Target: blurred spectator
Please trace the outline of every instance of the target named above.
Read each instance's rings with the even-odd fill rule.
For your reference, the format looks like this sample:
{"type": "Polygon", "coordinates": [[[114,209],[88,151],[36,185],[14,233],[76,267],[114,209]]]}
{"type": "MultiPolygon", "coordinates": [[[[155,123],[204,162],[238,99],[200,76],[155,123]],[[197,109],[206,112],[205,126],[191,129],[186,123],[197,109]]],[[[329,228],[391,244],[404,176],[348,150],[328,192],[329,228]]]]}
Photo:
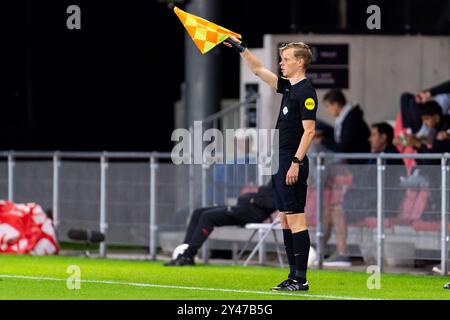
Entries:
{"type": "MultiPolygon", "coordinates": [[[[333,135],[319,134],[316,139],[324,147],[330,151],[344,153],[366,153],[370,152],[370,145],[368,140],[370,133],[369,129],[363,118],[363,113],[359,105],[354,106],[348,102],[343,93],[339,90],[330,90],[325,95],[323,99],[324,105],[327,111],[335,120],[333,135]]],[[[325,179],[324,205],[324,224],[326,242],[330,235],[332,226],[334,226],[336,236],[337,248],[337,254],[332,256],[332,260],[335,260],[336,265],[347,266],[351,265],[350,260],[345,256],[346,246],[346,223],[342,209],[342,205],[344,197],[349,187],[351,186],[353,177],[349,169],[341,161],[328,166],[327,175],[325,179]]],[[[359,164],[366,163],[366,160],[351,159],[345,162],[351,164],[359,164]]]]}
{"type": "MultiPolygon", "coordinates": [[[[423,104],[420,108],[420,115],[423,126],[424,125],[430,130],[432,130],[433,134],[429,139],[423,140],[412,134],[407,135],[406,138],[405,145],[414,147],[419,153],[441,153],[450,152],[450,116],[443,114],[441,106],[435,101],[431,100],[423,104]]],[[[433,162],[421,160],[421,164],[439,164],[440,160],[434,160],[433,162]]]]}
{"type": "MultiPolygon", "coordinates": [[[[362,166],[357,168],[359,174],[353,175],[352,184],[344,195],[342,203],[325,208],[324,221],[324,243],[327,243],[331,235],[331,229],[334,229],[336,240],[336,252],[324,261],[324,266],[333,267],[351,267],[351,261],[347,255],[347,249],[346,245],[347,235],[347,224],[357,222],[367,217],[375,214],[377,193],[366,190],[370,186],[370,190],[376,190],[376,185],[370,185],[376,181],[373,177],[376,172],[376,159],[367,161],[367,163],[373,166],[362,166]]],[[[376,123],[371,126],[369,141],[372,153],[399,153],[393,144],[393,129],[388,123],[376,123]]],[[[400,176],[405,173],[402,159],[386,159],[386,187],[396,189],[400,182],[400,176]],[[399,164],[401,167],[399,171],[399,164]]],[[[392,203],[399,203],[404,192],[393,192],[389,191],[386,195],[387,202],[392,203]]]]}
{"type": "Polygon", "coordinates": [[[421,105],[430,101],[434,96],[434,99],[440,106],[444,115],[449,114],[450,102],[450,81],[448,81],[429,89],[419,92],[415,95],[408,93],[401,94],[401,112],[403,127],[408,129],[418,137],[427,137],[431,134],[433,134],[427,127],[422,124],[420,110],[421,105]]]}
{"type": "MultiPolygon", "coordinates": [[[[433,128],[434,138],[428,145],[422,144],[419,139],[410,138],[407,142],[419,151],[423,153],[438,152],[450,152],[450,118],[448,114],[450,107],[450,80],[433,88],[419,92],[416,96],[416,102],[423,103],[426,107],[420,114],[423,125],[430,129],[433,128]],[[436,102],[443,108],[441,113],[436,106],[436,102]],[[434,96],[435,103],[430,99],[434,96]]],[[[441,273],[440,263],[432,268],[432,272],[439,274],[441,273]]],[[[438,202],[440,199],[432,199],[431,202],[438,202]]],[[[444,288],[449,289],[450,285],[446,284],[444,288]]],[[[434,164],[439,164],[439,159],[434,164]]]]}
{"type": "MultiPolygon", "coordinates": [[[[323,138],[321,141],[324,146],[333,152],[352,153],[366,153],[370,152],[370,146],[368,140],[370,133],[368,126],[363,118],[363,112],[359,106],[348,103],[343,93],[339,90],[331,90],[325,94],[323,101],[327,112],[335,119],[334,132],[334,139],[327,139],[323,138]]],[[[349,160],[348,163],[364,163],[364,161],[358,160],[349,160]]]]}
{"type": "MultiPolygon", "coordinates": [[[[426,139],[421,139],[412,134],[406,136],[404,140],[398,139],[397,143],[403,143],[404,145],[413,147],[418,153],[443,153],[450,152],[450,116],[443,114],[441,106],[435,100],[429,100],[420,106],[420,115],[422,123],[433,133],[426,139]]],[[[432,190],[440,187],[440,180],[435,178],[439,169],[433,169],[431,165],[437,166],[441,164],[441,159],[434,160],[416,160],[419,166],[415,166],[412,170],[412,174],[408,178],[403,181],[402,185],[410,187],[413,186],[423,186],[428,187],[432,190]]],[[[431,192],[428,201],[428,208],[432,211],[438,210],[441,200],[440,194],[431,192]]]]}
{"type": "MultiPolygon", "coordinates": [[[[397,154],[399,153],[397,149],[393,144],[394,132],[392,126],[384,122],[376,123],[371,126],[371,133],[369,139],[370,144],[372,153],[392,153],[397,154]]],[[[387,159],[386,162],[387,165],[403,165],[403,161],[400,159],[387,159]]],[[[376,159],[371,159],[367,162],[370,164],[376,164],[376,159]]]]}

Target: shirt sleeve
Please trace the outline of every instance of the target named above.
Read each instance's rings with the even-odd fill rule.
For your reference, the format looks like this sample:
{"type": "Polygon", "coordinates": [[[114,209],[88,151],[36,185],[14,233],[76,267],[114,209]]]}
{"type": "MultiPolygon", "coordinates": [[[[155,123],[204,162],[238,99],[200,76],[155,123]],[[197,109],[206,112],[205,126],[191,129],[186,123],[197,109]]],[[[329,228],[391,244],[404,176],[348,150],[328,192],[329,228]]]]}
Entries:
{"type": "Polygon", "coordinates": [[[298,102],[301,109],[302,116],[302,120],[316,120],[317,107],[318,107],[317,97],[314,91],[313,90],[309,90],[304,93],[299,97],[299,101],[298,102]]]}
{"type": "Polygon", "coordinates": [[[434,96],[440,94],[450,93],[450,81],[448,81],[441,84],[429,89],[430,92],[432,96],[434,96]]]}
{"type": "Polygon", "coordinates": [[[286,89],[290,89],[291,85],[288,79],[282,77],[278,77],[277,89],[277,93],[283,94],[284,92],[285,94],[286,89]]]}

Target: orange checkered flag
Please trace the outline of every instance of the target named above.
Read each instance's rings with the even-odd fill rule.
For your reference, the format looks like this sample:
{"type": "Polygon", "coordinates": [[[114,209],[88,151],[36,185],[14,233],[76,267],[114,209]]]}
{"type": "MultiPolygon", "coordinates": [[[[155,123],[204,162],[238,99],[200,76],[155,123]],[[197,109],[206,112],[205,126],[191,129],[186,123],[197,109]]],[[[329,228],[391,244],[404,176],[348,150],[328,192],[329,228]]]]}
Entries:
{"type": "Polygon", "coordinates": [[[231,36],[234,36],[238,38],[242,38],[241,35],[220,26],[204,19],[194,15],[186,12],[176,7],[175,6],[174,11],[179,18],[188,33],[202,54],[205,54],[216,46],[224,41],[231,36]]]}

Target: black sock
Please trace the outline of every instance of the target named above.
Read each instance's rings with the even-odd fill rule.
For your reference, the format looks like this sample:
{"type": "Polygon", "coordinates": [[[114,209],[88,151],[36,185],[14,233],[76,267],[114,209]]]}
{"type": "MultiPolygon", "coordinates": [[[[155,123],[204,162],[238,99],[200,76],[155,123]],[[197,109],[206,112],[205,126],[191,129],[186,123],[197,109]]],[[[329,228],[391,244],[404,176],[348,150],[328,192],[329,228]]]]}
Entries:
{"type": "Polygon", "coordinates": [[[293,249],[295,260],[296,270],[295,279],[301,283],[305,283],[307,281],[306,278],[308,259],[310,247],[310,241],[308,229],[297,233],[292,233],[293,243],[293,249]]]}
{"type": "Polygon", "coordinates": [[[293,250],[293,240],[292,233],[290,229],[283,229],[283,238],[286,252],[290,269],[290,273],[288,277],[291,278],[295,278],[296,272],[296,267],[294,255],[293,250]]]}

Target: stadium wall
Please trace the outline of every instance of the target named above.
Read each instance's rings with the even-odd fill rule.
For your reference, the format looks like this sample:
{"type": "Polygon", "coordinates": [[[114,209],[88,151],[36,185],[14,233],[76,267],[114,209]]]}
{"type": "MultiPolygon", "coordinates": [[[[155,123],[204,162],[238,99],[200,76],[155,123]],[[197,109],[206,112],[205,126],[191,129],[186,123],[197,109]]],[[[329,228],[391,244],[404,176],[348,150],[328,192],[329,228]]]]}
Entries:
{"type": "MultiPolygon", "coordinates": [[[[343,90],[349,101],[360,104],[365,113],[366,122],[371,123],[384,120],[393,120],[399,109],[400,94],[406,91],[413,92],[432,86],[446,80],[450,79],[450,65],[448,60],[450,56],[450,37],[438,36],[370,36],[348,35],[300,35],[265,35],[263,48],[253,50],[270,70],[278,72],[278,48],[281,43],[296,41],[302,41],[308,44],[322,45],[348,45],[348,89],[343,90]]],[[[263,128],[269,128],[274,126],[278,112],[281,96],[254,76],[241,59],[240,94],[241,101],[245,99],[245,86],[249,83],[258,83],[262,109],[271,111],[262,113],[261,124],[263,128]]],[[[326,122],[333,123],[332,119],[325,112],[320,103],[324,94],[329,88],[317,89],[319,103],[318,116],[326,122]]]]}

